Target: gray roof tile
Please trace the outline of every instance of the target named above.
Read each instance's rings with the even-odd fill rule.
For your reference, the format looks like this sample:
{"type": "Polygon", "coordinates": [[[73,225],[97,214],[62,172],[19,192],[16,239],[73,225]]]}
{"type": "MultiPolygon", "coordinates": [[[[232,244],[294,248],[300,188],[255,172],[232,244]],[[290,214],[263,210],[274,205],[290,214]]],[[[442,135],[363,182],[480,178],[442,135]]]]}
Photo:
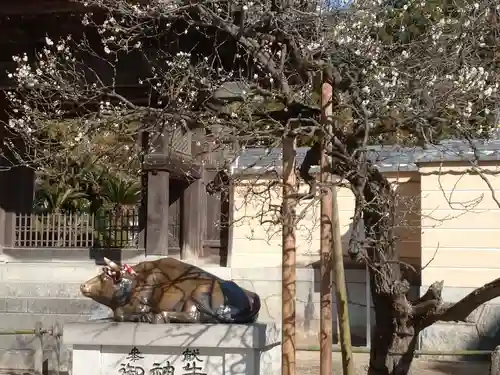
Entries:
{"type": "MultiPolygon", "coordinates": [[[[467,142],[459,140],[442,141],[440,145],[430,145],[424,149],[420,147],[380,146],[371,146],[368,153],[369,157],[378,167],[382,172],[399,171],[410,171],[419,169],[416,164],[430,162],[455,161],[472,161],[477,158],[480,160],[500,160],[500,140],[484,141],[475,141],[472,145],[467,142]]],[[[266,170],[280,170],[282,161],[282,153],[281,148],[248,148],[240,152],[238,159],[233,164],[234,169],[239,172],[256,173],[262,172],[266,170]]],[[[297,149],[297,165],[301,164],[308,149],[307,147],[301,147],[297,149]]]]}

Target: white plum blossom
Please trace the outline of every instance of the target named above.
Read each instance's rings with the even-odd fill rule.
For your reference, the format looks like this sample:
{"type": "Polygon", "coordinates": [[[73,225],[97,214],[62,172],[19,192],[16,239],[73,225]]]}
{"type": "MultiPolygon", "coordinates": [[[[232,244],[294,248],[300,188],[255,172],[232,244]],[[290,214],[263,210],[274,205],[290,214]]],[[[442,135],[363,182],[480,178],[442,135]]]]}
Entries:
{"type": "MultiPolygon", "coordinates": [[[[486,0],[458,5],[454,14],[431,2],[410,0],[400,7],[389,7],[383,0],[355,0],[347,2],[342,11],[327,9],[323,3],[306,10],[286,9],[273,15],[277,31],[262,32],[254,30],[270,13],[268,3],[262,1],[242,2],[239,9],[245,11],[244,25],[249,31],[247,35],[232,34],[231,38],[239,37],[232,65],[221,59],[229,59],[221,53],[227,43],[221,40],[210,46],[208,39],[200,39],[203,50],[186,42],[191,32],[202,30],[209,22],[192,19],[180,3],[172,1],[152,1],[148,5],[132,4],[124,0],[88,0],[86,5],[105,4],[113,8],[105,20],[100,20],[89,13],[81,16],[81,27],[86,30],[93,28],[101,39],[96,45],[85,39],[45,36],[45,43],[35,56],[24,54],[12,57],[16,67],[7,74],[18,85],[9,98],[18,117],[8,125],[32,135],[44,131],[46,122],[57,121],[72,114],[69,103],[95,103],[94,107],[77,120],[72,136],[73,144],[91,142],[94,136],[120,135],[124,123],[143,124],[144,117],[154,124],[152,134],[184,116],[194,118],[205,126],[223,126],[241,129],[244,115],[255,108],[255,102],[228,106],[222,118],[200,108],[205,94],[216,92],[224,83],[245,82],[244,96],[259,102],[272,100],[283,101],[284,90],[291,90],[284,96],[307,105],[318,105],[316,77],[328,63],[338,70],[335,83],[348,85],[347,92],[338,92],[338,110],[350,112],[350,124],[356,127],[369,125],[375,142],[384,137],[376,135],[377,127],[389,122],[413,132],[424,127],[431,133],[439,133],[437,122],[459,137],[462,131],[483,136],[496,125],[493,116],[498,98],[499,72],[492,51],[497,50],[496,39],[489,36],[493,27],[488,17],[498,16],[486,0]],[[140,86],[147,97],[138,104],[128,99],[126,85],[140,86]],[[123,61],[132,57],[145,64],[140,69],[134,60],[127,75],[120,71],[123,61]],[[420,26],[408,23],[411,14],[423,17],[420,26]],[[179,40],[171,46],[160,38],[167,34],[179,40]],[[82,55],[92,55],[100,64],[88,65],[82,55]],[[302,72],[293,63],[300,61],[306,65],[302,72]],[[106,77],[97,69],[98,65],[108,72],[106,77]],[[182,29],[176,26],[179,19],[184,21],[182,29]],[[131,79],[122,86],[123,76],[131,79]],[[256,87],[260,95],[253,94],[256,87]]],[[[240,25],[221,26],[226,20],[233,19],[226,8],[216,3],[202,17],[216,17],[218,24],[211,25],[223,35],[229,29],[240,25]]],[[[245,131],[257,133],[252,140],[269,137],[269,125],[245,124],[245,131]]],[[[140,131],[137,124],[131,133],[140,131]]]]}

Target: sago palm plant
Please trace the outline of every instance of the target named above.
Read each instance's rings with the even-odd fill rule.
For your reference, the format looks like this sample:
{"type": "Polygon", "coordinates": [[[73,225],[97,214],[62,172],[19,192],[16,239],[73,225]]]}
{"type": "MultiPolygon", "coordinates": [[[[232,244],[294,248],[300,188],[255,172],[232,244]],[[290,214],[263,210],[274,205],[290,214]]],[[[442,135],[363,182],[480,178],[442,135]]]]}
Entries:
{"type": "Polygon", "coordinates": [[[82,212],[87,210],[89,202],[88,202],[86,194],[72,187],[60,185],[44,185],[39,186],[35,194],[35,210],[39,212],[46,213],[82,212]]]}
{"type": "Polygon", "coordinates": [[[100,195],[103,200],[103,205],[96,218],[96,228],[98,232],[98,238],[102,245],[109,247],[120,247],[127,246],[131,239],[128,227],[137,225],[137,217],[135,209],[141,198],[141,187],[140,183],[108,175],[103,181],[101,186],[100,195]]]}
{"type": "Polygon", "coordinates": [[[100,194],[108,208],[118,213],[122,212],[123,209],[136,206],[140,200],[141,196],[141,185],[136,181],[128,180],[113,176],[108,176],[104,180],[101,189],[100,194]]]}

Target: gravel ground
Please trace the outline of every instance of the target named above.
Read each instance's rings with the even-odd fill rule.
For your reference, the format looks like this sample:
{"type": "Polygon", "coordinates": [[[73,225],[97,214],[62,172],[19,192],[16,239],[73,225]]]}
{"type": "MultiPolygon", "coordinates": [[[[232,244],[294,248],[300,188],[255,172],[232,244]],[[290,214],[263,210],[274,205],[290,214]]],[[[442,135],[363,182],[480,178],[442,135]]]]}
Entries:
{"type": "MultiPolygon", "coordinates": [[[[410,374],[413,375],[488,375],[489,363],[485,362],[467,362],[436,360],[428,360],[416,359],[413,364],[410,374]]],[[[296,375],[318,375],[320,370],[319,352],[303,351],[297,351],[297,364],[296,375]]],[[[368,362],[368,354],[354,354],[354,360],[357,375],[365,375],[368,362]]],[[[333,353],[333,375],[341,375],[342,370],[340,353],[333,353]]],[[[0,375],[34,375],[33,372],[18,370],[0,370],[0,375]]]]}
{"type": "MultiPolygon", "coordinates": [[[[489,367],[489,363],[485,362],[462,362],[456,361],[432,360],[415,359],[410,374],[413,375],[488,375],[489,367]]],[[[319,352],[313,352],[299,351],[297,354],[297,375],[318,375],[320,369],[319,352]]],[[[368,362],[368,354],[354,354],[354,361],[357,372],[357,375],[366,374],[368,362]]],[[[334,375],[341,375],[342,369],[340,353],[333,353],[333,371],[334,375]]]]}

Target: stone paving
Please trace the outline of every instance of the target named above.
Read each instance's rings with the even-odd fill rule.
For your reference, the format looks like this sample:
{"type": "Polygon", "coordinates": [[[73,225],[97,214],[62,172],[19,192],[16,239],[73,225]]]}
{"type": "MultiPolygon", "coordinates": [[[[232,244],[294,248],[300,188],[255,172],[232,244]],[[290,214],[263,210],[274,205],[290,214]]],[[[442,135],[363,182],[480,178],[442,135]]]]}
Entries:
{"type": "MultiPolygon", "coordinates": [[[[410,374],[413,375],[488,375],[489,363],[485,362],[476,362],[470,361],[466,362],[452,361],[415,359],[410,374]]],[[[299,351],[297,354],[297,375],[318,375],[320,370],[319,352],[313,352],[299,351]]],[[[367,373],[368,358],[368,354],[354,354],[354,361],[357,375],[363,375],[367,373]]],[[[342,375],[342,370],[340,353],[333,353],[333,375],[342,375]]]]}

